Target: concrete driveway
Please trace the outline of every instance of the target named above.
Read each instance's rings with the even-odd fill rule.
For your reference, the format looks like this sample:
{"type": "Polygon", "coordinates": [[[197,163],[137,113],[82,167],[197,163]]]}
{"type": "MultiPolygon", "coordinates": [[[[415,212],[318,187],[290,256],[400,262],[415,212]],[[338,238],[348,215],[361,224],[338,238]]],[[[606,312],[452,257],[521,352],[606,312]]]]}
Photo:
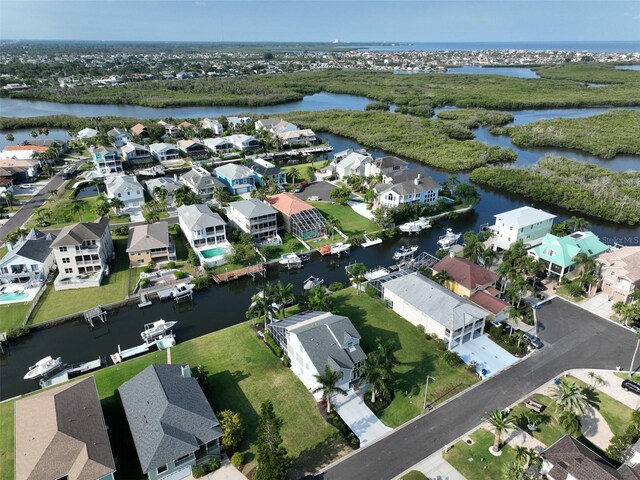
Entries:
{"type": "Polygon", "coordinates": [[[317,181],[319,182],[314,182],[308,185],[303,191],[298,193],[294,193],[295,196],[301,199],[306,201],[308,197],[315,196],[319,197],[319,201],[326,201],[331,202],[332,200],[329,194],[338,187],[328,182],[324,181],[317,181]]]}
{"type": "Polygon", "coordinates": [[[363,446],[378,439],[388,432],[392,431],[392,429],[384,425],[366,405],[362,397],[358,396],[354,390],[350,390],[347,395],[339,395],[334,398],[335,406],[336,411],[343,420],[360,440],[360,445],[363,446]]]}
{"type": "Polygon", "coordinates": [[[463,361],[467,364],[473,361],[477,362],[476,371],[483,379],[494,375],[515,363],[518,359],[495,343],[486,334],[455,347],[452,350],[460,355],[463,361]]]}
{"type": "Polygon", "coordinates": [[[601,292],[594,296],[580,303],[580,306],[595,314],[603,317],[609,319],[614,312],[611,307],[613,302],[609,301],[607,293],[601,292]]]}

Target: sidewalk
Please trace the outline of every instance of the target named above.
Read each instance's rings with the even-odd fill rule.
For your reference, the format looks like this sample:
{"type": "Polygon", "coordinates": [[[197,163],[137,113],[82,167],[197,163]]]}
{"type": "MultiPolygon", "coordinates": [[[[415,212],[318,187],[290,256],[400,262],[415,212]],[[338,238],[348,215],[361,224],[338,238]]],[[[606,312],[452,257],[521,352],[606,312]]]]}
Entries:
{"type": "Polygon", "coordinates": [[[407,470],[393,479],[394,480],[398,480],[411,471],[418,471],[422,473],[431,480],[466,480],[464,476],[461,474],[442,457],[442,449],[407,470]]]}

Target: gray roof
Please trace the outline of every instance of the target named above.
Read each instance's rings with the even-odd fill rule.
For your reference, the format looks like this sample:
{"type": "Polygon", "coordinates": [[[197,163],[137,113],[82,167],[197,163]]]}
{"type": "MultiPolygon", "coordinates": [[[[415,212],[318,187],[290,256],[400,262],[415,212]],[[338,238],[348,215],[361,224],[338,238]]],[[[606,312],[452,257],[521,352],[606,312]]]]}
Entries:
{"type": "Polygon", "coordinates": [[[50,234],[45,234],[33,228],[27,235],[23,241],[17,243],[12,250],[6,253],[4,257],[0,260],[0,264],[10,260],[17,256],[20,256],[43,264],[51,254],[51,246],[54,236],[50,234]]]}
{"type": "Polygon", "coordinates": [[[273,208],[260,200],[253,198],[251,199],[233,202],[229,203],[229,208],[233,208],[239,212],[243,216],[248,219],[269,215],[276,215],[277,211],[273,208]]]}
{"type": "Polygon", "coordinates": [[[375,158],[374,160],[377,166],[381,168],[387,168],[396,166],[401,168],[409,163],[395,156],[386,156],[384,157],[375,158]]]}
{"type": "Polygon", "coordinates": [[[566,435],[544,451],[543,455],[546,460],[554,466],[549,473],[555,480],[564,480],[569,478],[577,480],[617,480],[622,478],[614,468],[600,456],[578,441],[567,435],[566,435]]]}
{"type": "Polygon", "coordinates": [[[109,217],[103,217],[95,222],[81,223],[65,226],[60,232],[55,240],[51,243],[51,248],[55,248],[61,246],[80,245],[87,240],[100,240],[106,229],[109,228],[109,217]]]}
{"type": "Polygon", "coordinates": [[[197,190],[202,190],[213,187],[224,187],[224,185],[221,181],[214,177],[208,172],[201,168],[193,169],[183,174],[181,177],[182,180],[194,186],[197,190]]]}
{"type": "Polygon", "coordinates": [[[121,151],[125,153],[128,153],[132,151],[138,150],[142,150],[148,153],[150,151],[149,150],[146,146],[132,142],[127,143],[121,147],[121,151]]]}
{"type": "Polygon", "coordinates": [[[173,150],[177,152],[178,150],[176,146],[171,144],[165,143],[154,143],[150,145],[149,144],[149,149],[154,152],[159,153],[160,153],[166,150],[173,150]]]}
{"type": "Polygon", "coordinates": [[[161,177],[145,181],[145,185],[150,193],[152,193],[154,188],[157,187],[164,188],[171,195],[175,190],[181,186],[179,182],[170,177],[161,177]]]}
{"type": "Polygon", "coordinates": [[[92,150],[93,153],[98,154],[104,155],[108,153],[115,153],[117,156],[118,152],[115,147],[107,146],[100,146],[93,149],[92,150]]]}
{"type": "Polygon", "coordinates": [[[153,224],[149,224],[134,226],[129,229],[128,242],[126,252],[135,252],[143,250],[148,250],[158,248],[164,248],[169,247],[170,243],[167,222],[162,221],[153,224]]]}
{"type": "Polygon", "coordinates": [[[199,445],[212,441],[222,436],[222,431],[214,412],[197,382],[194,378],[182,376],[182,365],[151,365],[137,375],[120,386],[119,392],[133,438],[143,472],[145,473],[198,450],[199,445]]]}
{"type": "Polygon", "coordinates": [[[225,223],[219,214],[212,212],[208,206],[200,204],[192,205],[182,206],[177,209],[178,215],[190,230],[195,230],[195,227],[203,228],[220,226],[221,225],[225,225],[225,223]]]}
{"type": "Polygon", "coordinates": [[[528,206],[524,206],[513,210],[494,215],[497,219],[501,220],[505,224],[516,228],[520,228],[552,219],[556,218],[556,216],[545,211],[528,206]]]}
{"type": "Polygon", "coordinates": [[[230,163],[216,168],[215,171],[217,176],[222,176],[228,180],[241,179],[251,177],[253,176],[253,172],[248,168],[242,165],[230,163]]]}
{"type": "Polygon", "coordinates": [[[115,137],[119,135],[125,135],[130,136],[129,132],[124,129],[114,128],[110,130],[107,133],[108,136],[115,137]]]}
{"type": "Polygon", "coordinates": [[[452,318],[454,325],[453,331],[474,320],[484,318],[488,315],[486,311],[476,306],[469,301],[444,287],[418,273],[411,273],[384,283],[384,293],[390,292],[400,297],[407,303],[447,328],[451,328],[452,318]]]}
{"type": "Polygon", "coordinates": [[[124,193],[128,191],[139,191],[142,195],[142,186],[137,180],[135,176],[131,175],[120,175],[116,176],[108,177],[105,180],[105,185],[109,193],[118,193],[116,192],[124,193]]]}
{"type": "Polygon", "coordinates": [[[379,193],[381,193],[392,190],[402,196],[440,188],[440,185],[421,169],[414,169],[403,172],[401,175],[393,176],[393,183],[379,184],[375,186],[375,190],[379,193]],[[418,179],[418,175],[421,177],[418,179]],[[405,174],[410,173],[410,175],[405,174]]]}
{"type": "Polygon", "coordinates": [[[249,168],[262,177],[266,177],[279,174],[283,170],[276,166],[266,166],[258,163],[252,162],[247,164],[249,168]]]}

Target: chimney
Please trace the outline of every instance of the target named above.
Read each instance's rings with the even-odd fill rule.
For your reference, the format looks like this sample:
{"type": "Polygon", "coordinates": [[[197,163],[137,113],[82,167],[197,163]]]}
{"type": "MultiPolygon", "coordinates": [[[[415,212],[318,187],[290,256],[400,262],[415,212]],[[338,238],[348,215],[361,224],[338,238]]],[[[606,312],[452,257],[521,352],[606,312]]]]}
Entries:
{"type": "Polygon", "coordinates": [[[455,252],[451,250],[449,251],[449,255],[451,258],[455,258],[455,252]]]}
{"type": "Polygon", "coordinates": [[[420,180],[421,176],[421,175],[422,174],[418,173],[416,178],[414,179],[414,183],[415,185],[419,185],[420,180]]]}
{"type": "Polygon", "coordinates": [[[189,378],[191,377],[191,373],[189,365],[181,365],[181,374],[183,378],[189,378]]]}

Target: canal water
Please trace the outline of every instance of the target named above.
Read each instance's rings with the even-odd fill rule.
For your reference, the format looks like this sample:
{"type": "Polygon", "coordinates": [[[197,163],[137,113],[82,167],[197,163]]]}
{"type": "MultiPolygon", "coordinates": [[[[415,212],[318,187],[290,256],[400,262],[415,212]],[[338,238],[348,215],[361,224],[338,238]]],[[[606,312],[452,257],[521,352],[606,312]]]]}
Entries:
{"type": "MultiPolygon", "coordinates": [[[[180,342],[242,322],[253,294],[261,289],[264,281],[244,279],[221,286],[215,286],[194,295],[193,301],[181,304],[155,302],[153,306],[141,311],[136,306],[124,307],[109,315],[107,324],[93,330],[83,321],[79,320],[34,333],[11,346],[8,355],[0,359],[0,399],[5,399],[36,389],[37,383],[21,379],[28,367],[47,355],[60,356],[68,363],[92,360],[99,356],[106,357],[116,352],[119,344],[123,349],[141,344],[140,334],[144,324],[161,318],[180,322],[173,330],[180,342]]],[[[532,203],[519,196],[478,188],[482,199],[473,212],[454,219],[444,219],[418,236],[403,236],[367,249],[353,248],[350,257],[341,258],[316,256],[300,270],[283,271],[274,267],[268,271],[266,280],[289,282],[293,284],[297,293],[301,293],[304,279],[311,275],[323,278],[326,284],[346,280],[344,268],[349,262],[361,262],[371,267],[391,265],[393,251],[400,245],[419,245],[419,251],[435,252],[437,239],[448,226],[457,232],[477,231],[483,223],[493,223],[495,214],[532,203]]],[[[640,228],[623,226],[590,218],[591,228],[605,243],[640,244],[640,228]]],[[[550,110],[545,117],[543,111],[531,111],[515,112],[515,123],[526,123],[540,118],[583,116],[598,113],[607,109],[550,110]]],[[[639,170],[640,157],[626,156],[609,160],[604,160],[574,152],[561,152],[577,159],[617,169],[631,168],[639,170]]],[[[557,152],[553,149],[520,149],[512,147],[519,153],[518,165],[532,163],[545,154],[557,152]]],[[[320,134],[338,151],[348,148],[362,148],[359,144],[349,139],[330,134],[320,134]]],[[[511,146],[504,143],[506,137],[492,135],[485,129],[478,129],[477,133],[480,140],[492,145],[511,146]]],[[[573,214],[556,207],[533,203],[535,207],[543,208],[557,215],[560,222],[573,214]]],[[[426,168],[436,181],[443,182],[449,173],[430,168],[426,168]]],[[[468,181],[468,173],[457,174],[460,181],[468,181]]],[[[378,150],[369,151],[375,156],[383,156],[385,152],[378,150]]],[[[340,109],[345,105],[331,105],[340,109]]],[[[52,131],[50,138],[56,138],[52,131]]]]}

